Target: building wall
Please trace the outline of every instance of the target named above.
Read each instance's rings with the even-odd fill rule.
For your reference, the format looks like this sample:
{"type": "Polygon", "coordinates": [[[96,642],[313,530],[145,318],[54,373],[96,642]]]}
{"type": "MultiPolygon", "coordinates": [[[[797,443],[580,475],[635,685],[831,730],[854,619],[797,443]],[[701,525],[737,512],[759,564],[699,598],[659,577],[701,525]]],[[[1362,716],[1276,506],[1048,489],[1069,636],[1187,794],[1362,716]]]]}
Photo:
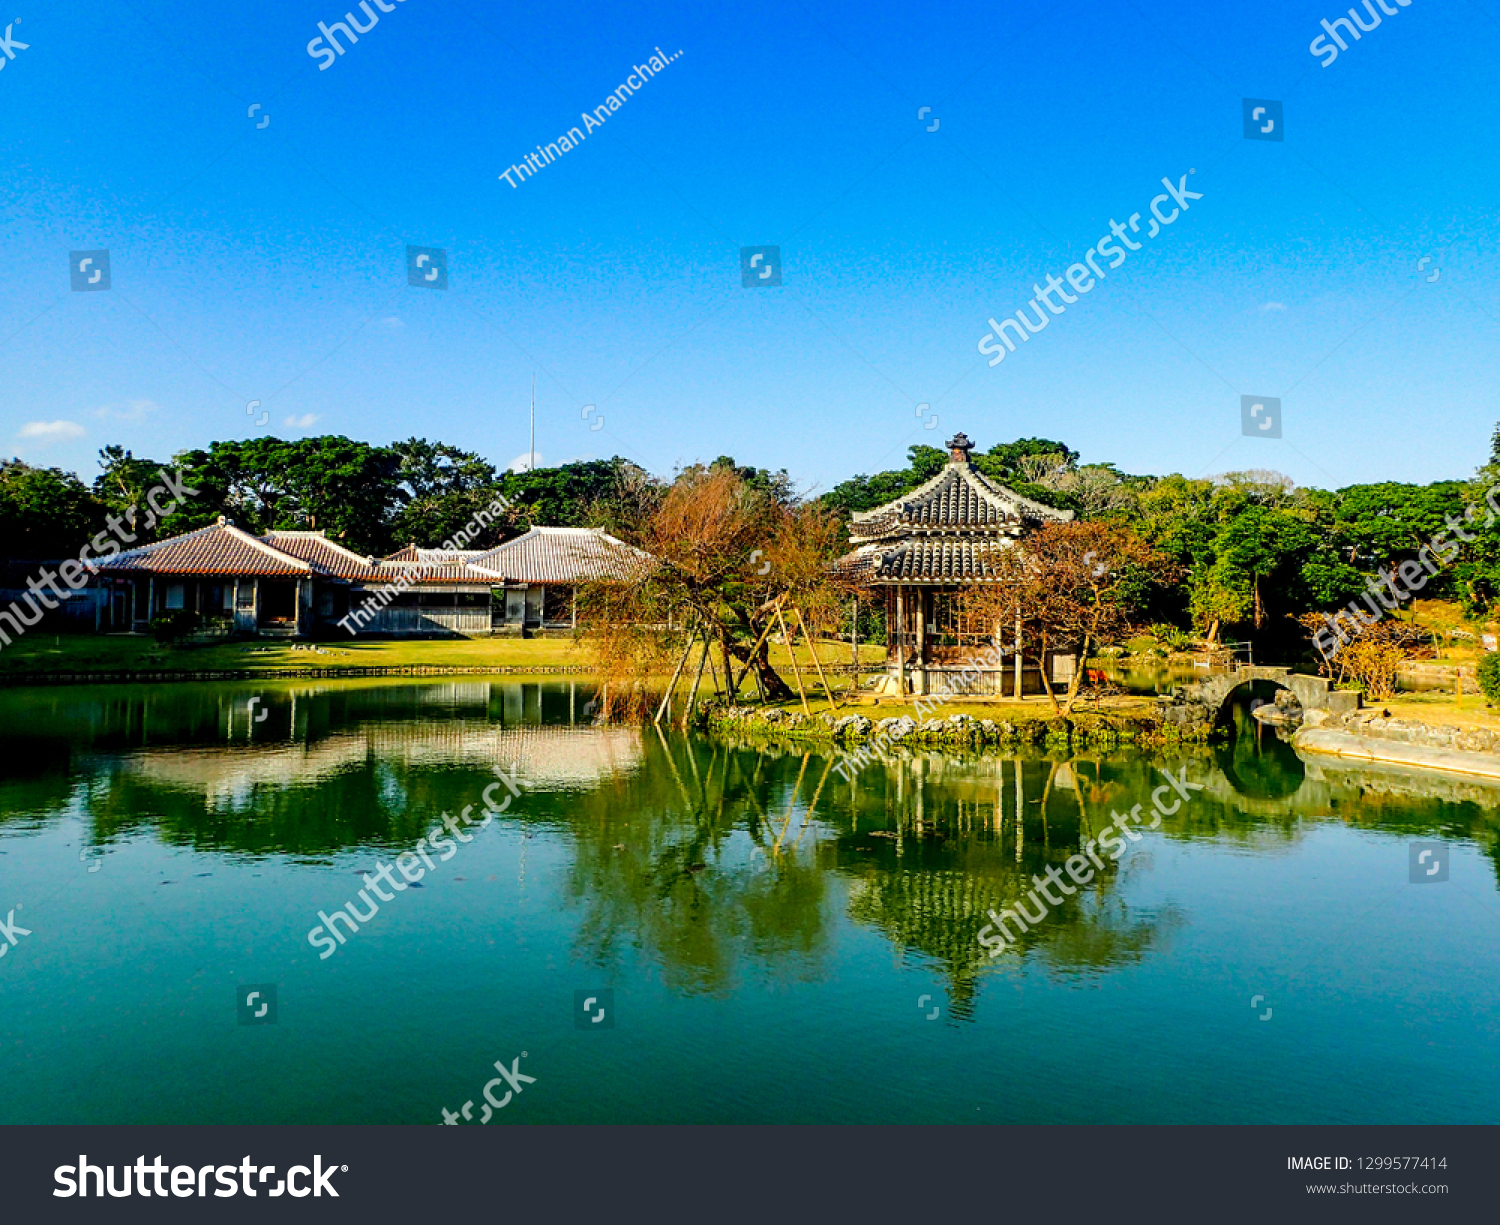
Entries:
{"type": "MultiPolygon", "coordinates": [[[[450,636],[456,634],[468,636],[487,636],[491,631],[491,611],[487,608],[459,609],[439,609],[390,605],[383,609],[373,610],[371,619],[358,624],[356,634],[400,636],[450,636]]],[[[346,633],[338,624],[337,619],[331,618],[320,623],[321,628],[346,633]]]]}

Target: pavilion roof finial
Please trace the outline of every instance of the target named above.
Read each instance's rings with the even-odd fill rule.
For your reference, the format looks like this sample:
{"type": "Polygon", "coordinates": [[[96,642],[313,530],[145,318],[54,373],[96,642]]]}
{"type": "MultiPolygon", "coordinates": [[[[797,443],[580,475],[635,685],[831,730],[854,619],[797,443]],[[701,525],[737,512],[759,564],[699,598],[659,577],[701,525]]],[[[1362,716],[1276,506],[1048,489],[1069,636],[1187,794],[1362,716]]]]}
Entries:
{"type": "Polygon", "coordinates": [[[967,464],[969,460],[969,454],[974,445],[963,432],[959,432],[946,444],[950,451],[950,462],[956,464],[967,464]]]}

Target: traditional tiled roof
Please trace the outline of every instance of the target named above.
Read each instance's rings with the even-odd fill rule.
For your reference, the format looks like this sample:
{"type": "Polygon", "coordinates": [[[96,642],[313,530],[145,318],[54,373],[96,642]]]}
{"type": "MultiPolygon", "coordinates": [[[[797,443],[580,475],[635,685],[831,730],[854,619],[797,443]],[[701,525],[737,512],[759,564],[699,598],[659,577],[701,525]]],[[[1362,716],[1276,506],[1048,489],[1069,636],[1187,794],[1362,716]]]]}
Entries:
{"type": "Polygon", "coordinates": [[[949,462],[937,475],[919,487],[885,505],[853,516],[849,532],[854,542],[886,538],[913,532],[980,532],[994,534],[1044,522],[1066,522],[1073,517],[1072,511],[1061,511],[1033,501],[989,479],[969,462],[949,462]]]}
{"type": "Polygon", "coordinates": [[[543,584],[550,583],[569,584],[593,580],[631,581],[639,577],[643,567],[652,564],[650,556],[597,529],[534,527],[520,537],[489,551],[469,563],[472,569],[510,582],[543,584]]]}
{"type": "Polygon", "coordinates": [[[967,458],[973,445],[961,432],[950,443],[950,460],[938,474],[914,490],[878,508],[852,516],[850,530],[853,551],[835,562],[835,571],[849,578],[877,584],[907,583],[957,585],[993,579],[993,558],[1029,531],[1049,522],[1068,522],[1074,514],[1037,503],[984,476],[967,458]]]}
{"type": "Polygon", "coordinates": [[[920,537],[908,540],[866,544],[839,559],[835,568],[846,577],[877,583],[912,583],[963,584],[987,580],[993,577],[992,557],[1012,544],[1009,539],[979,540],[948,537],[920,537]]]}
{"type": "Polygon", "coordinates": [[[488,550],[463,550],[425,549],[410,543],[382,559],[382,561],[415,563],[424,562],[438,562],[446,564],[455,558],[466,561],[482,556],[488,550]]]}
{"type": "Polygon", "coordinates": [[[311,564],[270,545],[221,518],[216,524],[119,554],[98,564],[104,573],[171,574],[208,576],[235,575],[310,577],[316,572],[311,564]]]}
{"type": "Polygon", "coordinates": [[[371,573],[374,566],[373,559],[354,552],[328,539],[323,531],[270,531],[259,539],[278,551],[305,562],[321,573],[347,579],[363,579],[371,573]]]}

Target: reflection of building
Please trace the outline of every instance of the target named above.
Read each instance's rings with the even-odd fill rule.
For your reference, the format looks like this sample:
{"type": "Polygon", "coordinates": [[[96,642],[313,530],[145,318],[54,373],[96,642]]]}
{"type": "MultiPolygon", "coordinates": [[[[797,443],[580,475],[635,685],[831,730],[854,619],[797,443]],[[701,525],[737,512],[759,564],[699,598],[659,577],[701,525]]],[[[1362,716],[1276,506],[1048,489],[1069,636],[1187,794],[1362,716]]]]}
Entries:
{"type": "Polygon", "coordinates": [[[185,610],[239,632],[292,636],[332,629],[359,610],[358,632],[388,635],[485,635],[497,630],[574,626],[573,593],[577,583],[593,580],[628,580],[646,555],[598,531],[536,527],[510,543],[485,552],[406,548],[383,560],[364,556],[328,539],[322,531],[275,531],[256,537],[220,516],[218,523],[100,561],[98,568],[107,593],[105,629],[146,631],[157,616],[185,610]]]}
{"type": "MultiPolygon", "coordinates": [[[[164,786],[205,796],[212,806],[245,807],[255,787],[301,788],[374,763],[433,768],[469,767],[487,773],[497,765],[509,773],[514,762],[519,782],[531,789],[562,790],[596,786],[608,777],[639,768],[642,751],[639,730],[622,727],[504,726],[468,719],[432,724],[372,721],[307,743],[241,740],[213,747],[171,746],[132,751],[120,759],[122,772],[164,786]]],[[[245,735],[242,716],[232,730],[245,735]]]]}
{"type": "MultiPolygon", "coordinates": [[[[972,444],[962,432],[949,441],[950,461],[937,476],[892,502],[853,516],[849,529],[853,551],[840,560],[840,569],[882,590],[886,600],[888,635],[888,687],[898,692],[995,694],[1014,682],[1014,657],[980,667],[977,680],[961,681],[965,664],[1009,634],[1008,627],[977,624],[965,615],[958,598],[966,588],[994,578],[993,558],[1042,524],[1069,521],[1074,515],[1029,500],[984,476],[969,459],[972,444]]],[[[1073,675],[1073,656],[1054,655],[1048,659],[1053,683],[1067,683],[1073,675]]],[[[1039,693],[1043,690],[1040,669],[1032,664],[1021,670],[1022,693],[1039,693]]]]}

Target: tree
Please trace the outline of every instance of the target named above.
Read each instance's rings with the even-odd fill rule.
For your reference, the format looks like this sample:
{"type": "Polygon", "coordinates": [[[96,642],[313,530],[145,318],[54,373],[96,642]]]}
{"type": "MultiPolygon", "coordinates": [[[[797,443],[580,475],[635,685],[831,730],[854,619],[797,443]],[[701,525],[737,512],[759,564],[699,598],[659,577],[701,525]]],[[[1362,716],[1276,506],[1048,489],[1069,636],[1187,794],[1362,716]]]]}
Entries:
{"type": "Polygon", "coordinates": [[[1029,642],[1054,710],[1071,714],[1091,648],[1124,636],[1134,626],[1133,612],[1144,604],[1148,588],[1174,577],[1170,563],[1126,528],[1101,522],[1076,521],[1048,524],[1013,547],[993,555],[993,579],[973,585],[965,595],[966,611],[996,625],[998,637],[1020,612],[1023,624],[1023,641],[1029,642]],[[1053,650],[1074,651],[1078,662],[1063,706],[1051,688],[1046,661],[1053,650]]]}
{"type": "Polygon", "coordinates": [[[0,535],[9,556],[21,559],[58,559],[78,554],[81,547],[104,527],[105,505],[75,476],[54,468],[36,468],[18,459],[0,462],[0,535]]]}
{"type": "Polygon", "coordinates": [[[606,460],[581,461],[560,466],[506,474],[503,485],[505,496],[515,503],[517,519],[523,526],[594,526],[599,515],[599,504],[616,498],[622,490],[645,475],[637,465],[619,456],[606,460]]]}
{"type": "Polygon", "coordinates": [[[111,444],[99,450],[100,475],[95,479],[93,489],[96,498],[104,505],[124,518],[137,538],[131,547],[136,547],[179,534],[200,525],[193,517],[189,506],[191,498],[168,515],[157,519],[150,509],[146,498],[152,489],[162,484],[162,472],[172,467],[153,460],[135,458],[130,450],[111,444]]]}
{"type": "Polygon", "coordinates": [[[322,436],[294,441],[266,438],[213,443],[208,451],[187,452],[176,460],[188,469],[188,483],[201,490],[189,507],[196,526],[211,523],[216,515],[224,514],[249,531],[288,530],[320,530],[351,549],[373,553],[385,552],[389,546],[391,513],[402,497],[398,482],[402,458],[393,450],[337,436],[322,436]]]}
{"type": "Polygon", "coordinates": [[[611,671],[616,687],[637,688],[666,655],[681,654],[690,635],[699,634],[712,645],[726,675],[733,675],[737,663],[754,672],[769,700],[788,700],[793,692],[770,664],[768,638],[779,608],[795,603],[814,623],[825,622],[837,612],[828,567],[842,535],[837,516],[826,506],[790,502],[786,485],[770,473],[767,480],[728,461],[689,467],[666,489],[634,488],[634,500],[618,500],[608,507],[611,528],[655,560],[632,584],[590,583],[581,592],[583,626],[598,660],[611,671]]]}

